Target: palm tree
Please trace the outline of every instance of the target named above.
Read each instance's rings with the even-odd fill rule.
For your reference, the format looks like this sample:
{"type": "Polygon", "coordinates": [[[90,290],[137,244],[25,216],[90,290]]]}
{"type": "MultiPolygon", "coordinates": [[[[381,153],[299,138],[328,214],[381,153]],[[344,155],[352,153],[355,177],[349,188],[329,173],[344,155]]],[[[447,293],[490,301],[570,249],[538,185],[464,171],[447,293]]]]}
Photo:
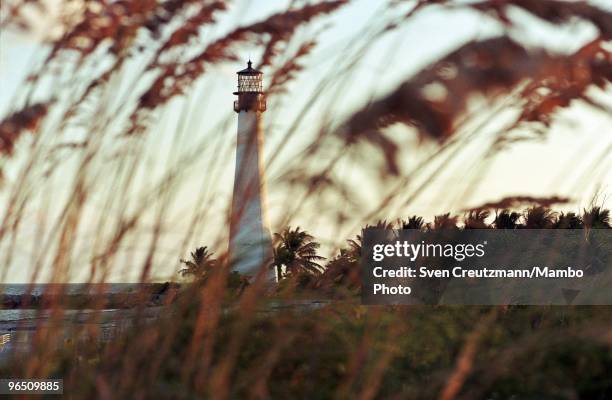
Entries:
{"type": "Polygon", "coordinates": [[[274,252],[274,259],[273,264],[276,269],[277,275],[279,279],[283,276],[282,269],[283,265],[290,273],[306,272],[312,274],[318,274],[323,272],[324,268],[318,263],[325,258],[317,255],[317,250],[320,246],[318,242],[313,241],[314,237],[309,234],[298,227],[292,230],[288,227],[282,233],[274,235],[277,242],[274,252]]]}
{"type": "MultiPolygon", "coordinates": [[[[348,242],[349,246],[347,250],[345,248],[346,256],[350,258],[358,264],[361,256],[361,250],[363,242],[363,232],[368,229],[393,230],[393,223],[385,220],[379,220],[373,225],[367,224],[355,238],[356,239],[349,239],[348,242]]],[[[422,221],[422,217],[415,217],[422,221]]]]}
{"type": "MultiPolygon", "coordinates": [[[[340,249],[339,254],[328,262],[321,280],[324,284],[326,282],[332,285],[337,285],[355,288],[360,286],[360,274],[359,267],[363,242],[363,232],[368,229],[381,229],[388,230],[393,229],[393,224],[384,220],[379,220],[373,225],[366,225],[356,237],[347,241],[348,247],[340,249]]],[[[413,216],[408,220],[420,221],[421,225],[424,223],[422,217],[413,216]]],[[[400,220],[403,228],[405,222],[400,220]]]]}
{"type": "Polygon", "coordinates": [[[524,214],[525,223],[524,227],[527,229],[548,229],[553,227],[555,220],[556,213],[553,212],[549,209],[542,206],[533,206],[525,211],[524,214]]]}
{"type": "Polygon", "coordinates": [[[494,221],[494,225],[496,229],[517,229],[517,223],[520,217],[520,214],[516,212],[511,212],[508,210],[503,210],[496,213],[495,219],[494,221]]]}
{"type": "Polygon", "coordinates": [[[212,258],[213,253],[208,251],[208,249],[205,245],[204,247],[199,247],[194,251],[190,253],[192,259],[188,260],[181,259],[180,262],[186,266],[178,272],[183,276],[192,276],[196,279],[203,279],[209,271],[217,264],[217,260],[212,258]]]}
{"type": "Polygon", "coordinates": [[[464,223],[464,229],[486,229],[489,227],[485,221],[490,215],[489,211],[483,210],[471,210],[465,218],[464,223]]]}
{"type": "Polygon", "coordinates": [[[582,220],[579,216],[572,212],[566,213],[561,212],[558,217],[554,225],[555,228],[560,229],[583,229],[583,224],[582,220]]]}
{"type": "Polygon", "coordinates": [[[325,271],[321,276],[319,285],[327,289],[338,286],[353,289],[360,287],[360,280],[359,259],[360,247],[354,247],[355,240],[349,240],[349,248],[344,248],[340,250],[339,254],[326,265],[325,271]]]}
{"type": "Polygon", "coordinates": [[[362,235],[357,235],[355,239],[350,239],[346,242],[348,242],[348,249],[341,249],[341,253],[340,256],[356,263],[359,263],[361,257],[362,241],[362,235]]]}
{"type": "Polygon", "coordinates": [[[610,221],[611,223],[610,214],[610,210],[604,209],[598,206],[594,206],[589,210],[584,209],[583,218],[584,226],[590,228],[599,229],[603,229],[610,228],[610,221]]]}
{"type": "Polygon", "coordinates": [[[457,222],[458,218],[455,216],[451,217],[449,212],[445,214],[439,215],[434,217],[434,221],[432,226],[430,227],[434,230],[447,229],[453,229],[451,230],[457,229],[457,222]]]}
{"type": "Polygon", "coordinates": [[[423,218],[415,215],[412,216],[407,219],[409,220],[401,220],[400,222],[402,230],[403,229],[412,229],[421,230],[425,226],[423,218]]]}

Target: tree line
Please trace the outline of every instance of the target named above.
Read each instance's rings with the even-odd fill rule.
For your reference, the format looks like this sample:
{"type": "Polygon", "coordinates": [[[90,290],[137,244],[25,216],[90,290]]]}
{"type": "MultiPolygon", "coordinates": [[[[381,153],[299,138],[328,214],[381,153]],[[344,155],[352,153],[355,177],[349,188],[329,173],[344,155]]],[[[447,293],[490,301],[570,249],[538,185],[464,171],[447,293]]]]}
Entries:
{"type": "MultiPolygon", "coordinates": [[[[359,233],[355,238],[347,240],[347,244],[339,250],[333,258],[327,259],[319,254],[320,244],[314,236],[299,227],[287,227],[280,232],[274,234],[272,262],[269,266],[275,273],[279,281],[289,278],[295,278],[302,287],[322,288],[336,286],[341,286],[351,289],[359,288],[359,266],[363,236],[359,233]]],[[[416,215],[394,221],[381,220],[373,225],[367,225],[363,228],[435,230],[448,229],[456,230],[465,229],[611,229],[610,210],[595,205],[579,214],[572,212],[556,212],[545,206],[533,206],[520,212],[506,209],[493,212],[481,209],[468,211],[461,218],[448,213],[435,216],[432,222],[426,222],[424,218],[416,215]]],[[[214,269],[223,264],[206,245],[191,252],[191,259],[180,259],[183,268],[178,272],[181,276],[193,278],[197,280],[203,279],[214,269]]],[[[230,275],[238,282],[245,282],[236,271],[230,275]]]]}

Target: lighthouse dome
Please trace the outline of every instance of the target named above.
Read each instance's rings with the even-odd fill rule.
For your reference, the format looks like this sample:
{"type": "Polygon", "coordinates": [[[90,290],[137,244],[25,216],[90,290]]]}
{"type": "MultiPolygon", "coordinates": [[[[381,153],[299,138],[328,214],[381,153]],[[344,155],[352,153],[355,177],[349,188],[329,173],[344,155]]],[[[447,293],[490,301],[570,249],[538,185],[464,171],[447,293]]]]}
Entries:
{"type": "Polygon", "coordinates": [[[256,69],[252,68],[252,62],[249,60],[247,63],[247,68],[244,69],[237,72],[238,75],[249,75],[253,76],[257,75],[261,75],[264,73],[256,69]]]}

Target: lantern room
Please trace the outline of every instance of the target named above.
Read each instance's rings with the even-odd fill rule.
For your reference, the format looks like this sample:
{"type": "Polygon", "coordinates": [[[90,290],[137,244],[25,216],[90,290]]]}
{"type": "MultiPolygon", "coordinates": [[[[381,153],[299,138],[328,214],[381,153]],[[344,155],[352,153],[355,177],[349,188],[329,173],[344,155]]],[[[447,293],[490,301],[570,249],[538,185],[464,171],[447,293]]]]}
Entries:
{"type": "Polygon", "coordinates": [[[247,68],[237,72],[238,78],[238,90],[233,94],[238,95],[238,99],[234,103],[234,109],[236,112],[245,111],[259,111],[261,112],[266,110],[266,103],[263,91],[263,85],[262,72],[252,67],[252,62],[249,60],[247,64],[247,68]]]}
{"type": "Polygon", "coordinates": [[[260,93],[263,91],[262,84],[262,77],[263,73],[260,71],[252,68],[252,62],[249,60],[247,64],[247,68],[237,72],[238,78],[238,90],[235,94],[246,92],[256,92],[260,93]]]}

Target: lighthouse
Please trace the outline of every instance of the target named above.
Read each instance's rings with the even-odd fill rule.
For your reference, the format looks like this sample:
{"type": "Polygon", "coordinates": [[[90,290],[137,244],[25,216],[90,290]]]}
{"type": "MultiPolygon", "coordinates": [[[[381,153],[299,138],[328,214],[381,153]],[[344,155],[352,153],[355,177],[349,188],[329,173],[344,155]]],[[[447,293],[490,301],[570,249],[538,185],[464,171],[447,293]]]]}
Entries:
{"type": "Polygon", "coordinates": [[[269,224],[267,219],[266,188],[263,157],[263,141],[262,116],[266,109],[266,101],[262,83],[262,72],[253,68],[250,59],[246,69],[237,72],[238,78],[238,90],[233,94],[239,96],[234,102],[234,110],[238,115],[236,154],[236,161],[230,221],[230,231],[229,254],[233,269],[241,273],[253,274],[263,266],[267,267],[271,260],[272,252],[269,224]]]}

